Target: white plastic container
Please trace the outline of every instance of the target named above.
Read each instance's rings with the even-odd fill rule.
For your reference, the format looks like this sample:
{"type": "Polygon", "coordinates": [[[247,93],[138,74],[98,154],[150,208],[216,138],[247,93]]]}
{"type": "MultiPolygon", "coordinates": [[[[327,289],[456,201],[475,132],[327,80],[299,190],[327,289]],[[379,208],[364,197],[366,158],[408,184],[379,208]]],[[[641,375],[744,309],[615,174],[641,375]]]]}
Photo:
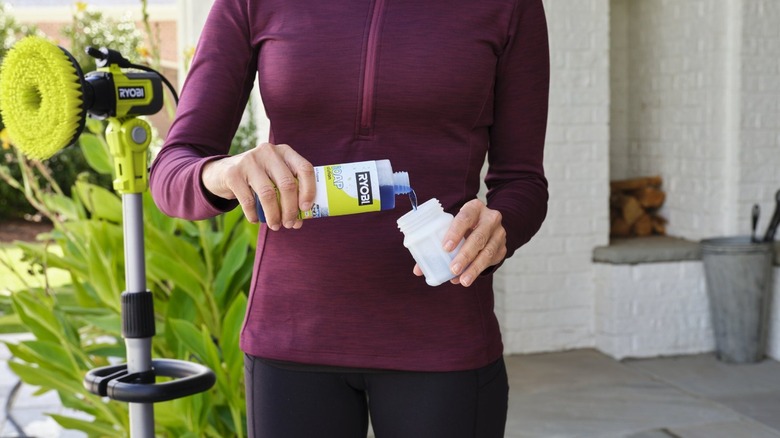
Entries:
{"type": "Polygon", "coordinates": [[[398,227],[404,235],[404,246],[408,248],[411,254],[424,274],[427,284],[431,286],[439,286],[455,277],[450,268],[451,262],[463,244],[463,239],[452,252],[445,251],[443,247],[443,239],[454,218],[451,214],[444,212],[438,199],[432,198],[406,214],[397,220],[398,227]]]}

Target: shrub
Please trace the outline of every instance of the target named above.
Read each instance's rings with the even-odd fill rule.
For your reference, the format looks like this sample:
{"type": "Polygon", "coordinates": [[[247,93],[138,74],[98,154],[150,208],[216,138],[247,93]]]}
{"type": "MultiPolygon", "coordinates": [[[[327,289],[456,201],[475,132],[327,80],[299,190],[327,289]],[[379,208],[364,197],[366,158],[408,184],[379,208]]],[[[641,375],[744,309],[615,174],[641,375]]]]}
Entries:
{"type": "MultiPolygon", "coordinates": [[[[55,186],[50,189],[38,186],[27,177],[22,181],[9,180],[12,185],[28,193],[28,198],[40,213],[54,221],[54,230],[47,236],[61,248],[62,256],[52,252],[39,244],[17,243],[27,257],[45,273],[54,267],[69,272],[73,284],[64,287],[27,290],[12,295],[13,308],[19,319],[35,336],[35,340],[7,345],[14,358],[8,365],[24,382],[42,388],[39,392],[56,391],[63,405],[93,416],[91,421],[56,415],[51,416],[65,428],[79,429],[93,436],[127,436],[129,432],[126,404],[104,400],[83,389],[82,380],[87,371],[125,357],[125,347],[121,336],[120,293],[124,288],[124,261],[121,199],[108,190],[85,181],[76,181],[70,196],[64,196],[44,170],[44,180],[55,186]]],[[[243,356],[238,347],[238,338],[246,305],[257,227],[244,220],[239,209],[213,220],[192,222],[167,217],[157,209],[148,193],[143,194],[147,284],[154,295],[157,333],[153,340],[153,356],[197,361],[211,368],[217,376],[216,386],[206,393],[155,405],[155,423],[158,435],[174,437],[194,436],[205,437],[245,436],[243,356]]],[[[23,176],[32,173],[30,162],[19,156],[23,176]]]]}

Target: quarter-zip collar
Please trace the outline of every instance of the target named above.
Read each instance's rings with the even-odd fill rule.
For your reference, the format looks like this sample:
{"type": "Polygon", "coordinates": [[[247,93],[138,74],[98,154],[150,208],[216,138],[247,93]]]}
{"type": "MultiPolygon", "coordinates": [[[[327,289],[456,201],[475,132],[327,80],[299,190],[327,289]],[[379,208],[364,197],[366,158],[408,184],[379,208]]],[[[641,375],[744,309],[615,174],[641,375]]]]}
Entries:
{"type": "Polygon", "coordinates": [[[376,78],[380,35],[386,0],[374,0],[372,9],[369,20],[364,63],[363,64],[361,104],[359,110],[359,116],[358,137],[367,137],[373,135],[373,122],[375,106],[376,78]]]}

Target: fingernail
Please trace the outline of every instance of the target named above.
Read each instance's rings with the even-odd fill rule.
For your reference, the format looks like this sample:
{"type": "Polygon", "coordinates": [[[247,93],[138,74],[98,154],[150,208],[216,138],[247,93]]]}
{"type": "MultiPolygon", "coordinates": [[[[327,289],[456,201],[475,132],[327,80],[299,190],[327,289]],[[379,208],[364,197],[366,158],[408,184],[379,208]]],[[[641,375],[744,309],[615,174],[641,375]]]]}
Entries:
{"type": "Polygon", "coordinates": [[[284,223],[284,227],[288,229],[289,229],[293,228],[294,224],[294,222],[292,221],[288,221],[284,223]]]}
{"type": "Polygon", "coordinates": [[[462,267],[461,265],[456,263],[451,268],[452,272],[456,275],[460,274],[462,267]]]}
{"type": "Polygon", "coordinates": [[[451,240],[448,240],[444,245],[444,250],[448,252],[452,251],[455,247],[455,242],[451,240]]]}
{"type": "Polygon", "coordinates": [[[278,231],[280,229],[280,225],[278,224],[272,224],[274,225],[269,225],[269,228],[274,231],[278,231]]]}
{"type": "Polygon", "coordinates": [[[465,286],[470,286],[473,280],[473,278],[469,275],[465,275],[461,278],[460,282],[465,286]]]}

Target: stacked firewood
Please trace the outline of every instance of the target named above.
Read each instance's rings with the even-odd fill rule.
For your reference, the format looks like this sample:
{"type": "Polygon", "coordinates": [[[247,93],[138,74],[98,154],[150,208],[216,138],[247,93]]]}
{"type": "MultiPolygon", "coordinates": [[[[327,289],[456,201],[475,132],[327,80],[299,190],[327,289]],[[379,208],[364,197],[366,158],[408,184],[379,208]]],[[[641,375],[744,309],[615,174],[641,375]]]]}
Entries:
{"type": "Polygon", "coordinates": [[[665,200],[665,193],[661,190],[662,180],[660,176],[646,177],[612,181],[610,185],[610,216],[611,220],[610,235],[616,237],[635,237],[646,236],[654,234],[665,235],[666,231],[665,226],[667,221],[657,213],[665,200]]]}

